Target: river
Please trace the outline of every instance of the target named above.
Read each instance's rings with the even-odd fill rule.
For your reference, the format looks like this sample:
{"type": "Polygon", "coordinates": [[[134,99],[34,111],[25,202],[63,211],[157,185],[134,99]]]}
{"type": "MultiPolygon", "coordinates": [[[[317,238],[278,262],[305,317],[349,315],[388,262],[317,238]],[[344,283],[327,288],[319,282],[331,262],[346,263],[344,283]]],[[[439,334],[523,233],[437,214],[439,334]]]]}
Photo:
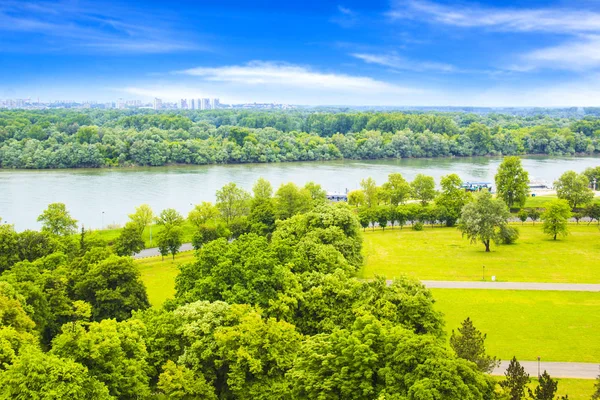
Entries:
{"type": "MultiPolygon", "coordinates": [[[[400,172],[410,181],[418,172],[432,176],[439,182],[441,176],[455,172],[465,181],[492,181],[501,158],[472,158],[405,159],[399,160],[311,162],[295,163],[218,165],[112,169],[38,170],[0,170],[0,217],[20,230],[40,228],[35,218],[52,202],[64,202],[73,216],[88,228],[96,229],[112,224],[123,224],[136,205],[148,203],[156,213],[165,208],[174,208],[186,215],[194,204],[204,201],[215,201],[215,191],[231,181],[249,190],[260,176],[270,180],[275,189],[282,183],[291,181],[301,185],[309,181],[319,183],[328,191],[341,192],[358,188],[361,178],[373,177],[380,185],[391,172],[400,172]]],[[[540,179],[551,183],[568,169],[582,172],[585,168],[600,165],[600,157],[523,157],[523,164],[532,179],[540,179]]]]}

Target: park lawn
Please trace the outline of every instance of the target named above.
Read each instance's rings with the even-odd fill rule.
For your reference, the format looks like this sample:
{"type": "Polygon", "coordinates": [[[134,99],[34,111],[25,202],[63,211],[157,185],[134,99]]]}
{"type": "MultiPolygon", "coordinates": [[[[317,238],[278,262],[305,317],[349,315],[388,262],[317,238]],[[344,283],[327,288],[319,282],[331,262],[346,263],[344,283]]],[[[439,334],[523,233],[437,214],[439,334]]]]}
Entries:
{"type": "MultiPolygon", "coordinates": [[[[148,248],[156,247],[156,236],[161,230],[163,228],[155,224],[145,229],[142,236],[145,242],[145,247],[148,248]],[[150,232],[152,232],[152,241],[150,241],[150,232]]],[[[98,230],[94,231],[99,237],[105,240],[110,244],[114,243],[115,239],[120,235],[121,228],[116,228],[112,229],[98,230]]],[[[194,232],[194,226],[187,221],[186,220],[182,226],[183,230],[182,242],[187,243],[191,242],[194,232]]]]}
{"type": "Polygon", "coordinates": [[[390,278],[403,274],[426,280],[460,280],[469,281],[482,280],[484,265],[486,280],[495,275],[498,281],[585,283],[600,283],[600,230],[597,224],[569,224],[570,235],[555,241],[543,234],[540,222],[533,225],[529,222],[524,225],[514,224],[520,231],[520,237],[514,245],[498,245],[492,244],[490,253],[485,253],[482,243],[472,244],[455,228],[432,228],[428,226],[421,231],[414,231],[409,227],[380,230],[367,229],[364,235],[363,251],[365,262],[360,276],[368,279],[378,274],[390,278]]]}
{"type": "Polygon", "coordinates": [[[519,360],[536,360],[539,355],[543,361],[586,362],[600,362],[600,341],[597,336],[600,331],[600,294],[591,292],[528,291],[494,290],[431,289],[436,302],[434,307],[445,315],[446,329],[450,334],[452,329],[457,329],[463,320],[470,317],[477,328],[487,334],[486,346],[489,353],[507,361],[514,356],[519,360]]]}
{"type": "MultiPolygon", "coordinates": [[[[534,197],[529,196],[526,200],[524,208],[545,208],[548,203],[553,201],[557,199],[557,194],[551,194],[547,195],[543,194],[544,195],[538,195],[534,197]]],[[[597,197],[592,201],[600,204],[600,197],[597,197]]]]}
{"type": "Polygon", "coordinates": [[[138,266],[141,273],[141,277],[146,287],[149,300],[152,306],[157,307],[161,306],[165,300],[173,297],[175,293],[175,279],[179,272],[178,266],[185,263],[193,262],[195,259],[195,251],[188,251],[177,254],[174,260],[170,257],[165,257],[163,261],[162,256],[151,257],[135,260],[134,263],[138,266]]]}
{"type": "MultiPolygon", "coordinates": [[[[556,394],[556,398],[560,398],[560,396],[568,395],[570,400],[589,400],[594,390],[595,379],[577,379],[557,378],[558,384],[558,389],[556,394]]],[[[538,381],[536,377],[530,377],[530,382],[528,386],[533,391],[538,384],[538,381]]],[[[498,382],[504,379],[503,375],[494,377],[498,382]]]]}

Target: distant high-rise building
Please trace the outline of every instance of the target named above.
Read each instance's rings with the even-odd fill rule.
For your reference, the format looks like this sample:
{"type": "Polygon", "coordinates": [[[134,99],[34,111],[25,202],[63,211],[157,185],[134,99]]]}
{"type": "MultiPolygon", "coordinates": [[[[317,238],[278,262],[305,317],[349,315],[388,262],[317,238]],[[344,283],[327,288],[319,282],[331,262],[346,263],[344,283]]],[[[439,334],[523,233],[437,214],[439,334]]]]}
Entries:
{"type": "Polygon", "coordinates": [[[220,100],[217,98],[213,98],[211,103],[212,109],[218,109],[220,105],[220,100]]]}
{"type": "Polygon", "coordinates": [[[185,99],[181,99],[180,102],[180,107],[178,108],[183,109],[187,109],[188,107],[187,100],[185,99]]]}
{"type": "Polygon", "coordinates": [[[190,99],[189,102],[190,109],[192,110],[196,109],[195,99],[194,101],[194,99],[190,99]]]}
{"type": "Polygon", "coordinates": [[[204,110],[210,110],[211,108],[211,103],[209,98],[202,98],[201,101],[201,109],[204,110]]]}
{"type": "Polygon", "coordinates": [[[117,102],[117,108],[120,109],[124,109],[125,107],[125,103],[124,103],[122,98],[119,98],[117,102]]]}
{"type": "Polygon", "coordinates": [[[153,106],[154,110],[158,110],[162,108],[162,99],[156,98],[154,100],[153,106]]]}

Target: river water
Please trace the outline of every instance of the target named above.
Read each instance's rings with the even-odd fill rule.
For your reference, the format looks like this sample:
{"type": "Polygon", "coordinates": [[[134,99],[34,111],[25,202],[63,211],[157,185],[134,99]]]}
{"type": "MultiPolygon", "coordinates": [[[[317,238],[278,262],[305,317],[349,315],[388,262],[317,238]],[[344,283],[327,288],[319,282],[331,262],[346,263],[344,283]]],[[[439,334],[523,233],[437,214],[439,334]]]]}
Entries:
{"type": "MultiPolygon", "coordinates": [[[[380,185],[391,172],[400,172],[410,181],[418,172],[432,176],[439,182],[441,176],[455,172],[465,181],[492,181],[501,158],[472,158],[407,159],[397,160],[313,162],[295,163],[219,165],[113,169],[37,170],[0,170],[0,217],[20,230],[40,228],[35,218],[52,202],[64,202],[73,216],[88,228],[96,229],[111,224],[123,224],[136,205],[148,203],[156,213],[165,208],[174,208],[187,215],[193,205],[203,201],[214,201],[216,190],[230,182],[234,182],[249,191],[259,176],[268,179],[276,189],[281,183],[292,182],[301,185],[309,181],[319,182],[325,190],[341,192],[358,188],[361,178],[373,177],[380,185]]],[[[581,173],[585,168],[600,165],[600,157],[525,157],[522,163],[532,179],[546,180],[550,184],[564,172],[571,169],[581,173]]]]}

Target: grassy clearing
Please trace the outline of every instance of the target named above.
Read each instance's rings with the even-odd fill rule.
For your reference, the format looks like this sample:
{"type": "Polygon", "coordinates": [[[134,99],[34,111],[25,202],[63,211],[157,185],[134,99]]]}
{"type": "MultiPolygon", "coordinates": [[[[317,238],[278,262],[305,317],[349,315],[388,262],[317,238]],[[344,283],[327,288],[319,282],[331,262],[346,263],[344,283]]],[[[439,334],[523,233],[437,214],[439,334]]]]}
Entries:
{"type": "Polygon", "coordinates": [[[470,317],[478,329],[487,334],[487,346],[489,353],[506,360],[515,356],[520,360],[536,360],[538,356],[547,361],[584,362],[600,362],[600,342],[597,337],[600,330],[600,297],[597,293],[585,292],[522,291],[431,289],[436,301],[435,307],[444,313],[448,332],[459,327],[464,318],[470,317]]]}
{"type": "MultiPolygon", "coordinates": [[[[146,248],[151,248],[157,246],[156,241],[156,236],[160,231],[163,228],[155,224],[150,227],[148,227],[144,230],[143,237],[145,244],[146,248]],[[153,240],[150,242],[150,231],[152,232],[152,236],[153,240]]],[[[99,237],[105,240],[111,245],[119,235],[122,228],[118,228],[116,229],[112,229],[100,230],[94,231],[99,237]]],[[[186,221],[182,227],[183,229],[183,238],[182,236],[183,243],[187,243],[191,242],[194,232],[194,227],[190,223],[186,221]]]]}
{"type": "MultiPolygon", "coordinates": [[[[534,197],[528,197],[524,206],[526,208],[545,208],[548,203],[553,201],[557,199],[557,194],[541,194],[543,195],[538,195],[534,197]]],[[[600,198],[596,197],[593,201],[600,204],[600,198]]]]}
{"type": "Polygon", "coordinates": [[[433,228],[427,227],[422,231],[414,231],[408,227],[372,231],[368,228],[364,236],[364,247],[365,265],[361,273],[363,277],[370,278],[377,274],[391,278],[403,274],[426,280],[460,280],[473,281],[482,279],[482,266],[485,266],[486,279],[493,275],[500,281],[551,282],[578,283],[600,283],[600,231],[597,225],[570,224],[570,235],[555,242],[543,234],[539,222],[534,226],[528,223],[523,226],[519,224],[514,224],[520,229],[520,239],[514,245],[492,245],[490,253],[485,253],[483,244],[471,244],[456,228],[433,228]]]}
{"type": "Polygon", "coordinates": [[[151,304],[156,307],[161,306],[165,300],[174,296],[175,292],[175,279],[179,272],[178,266],[182,264],[194,261],[194,251],[187,251],[177,255],[174,260],[170,257],[165,257],[164,261],[160,256],[136,260],[135,263],[140,269],[142,279],[146,287],[149,299],[151,304]]]}
{"type": "MultiPolygon", "coordinates": [[[[570,400],[589,400],[594,390],[594,386],[595,380],[591,379],[564,379],[558,378],[558,390],[556,396],[558,397],[568,394],[570,400]]],[[[536,377],[532,377],[529,386],[533,390],[537,386],[538,382],[536,377]]],[[[495,377],[498,381],[504,380],[502,376],[495,377]]]]}

